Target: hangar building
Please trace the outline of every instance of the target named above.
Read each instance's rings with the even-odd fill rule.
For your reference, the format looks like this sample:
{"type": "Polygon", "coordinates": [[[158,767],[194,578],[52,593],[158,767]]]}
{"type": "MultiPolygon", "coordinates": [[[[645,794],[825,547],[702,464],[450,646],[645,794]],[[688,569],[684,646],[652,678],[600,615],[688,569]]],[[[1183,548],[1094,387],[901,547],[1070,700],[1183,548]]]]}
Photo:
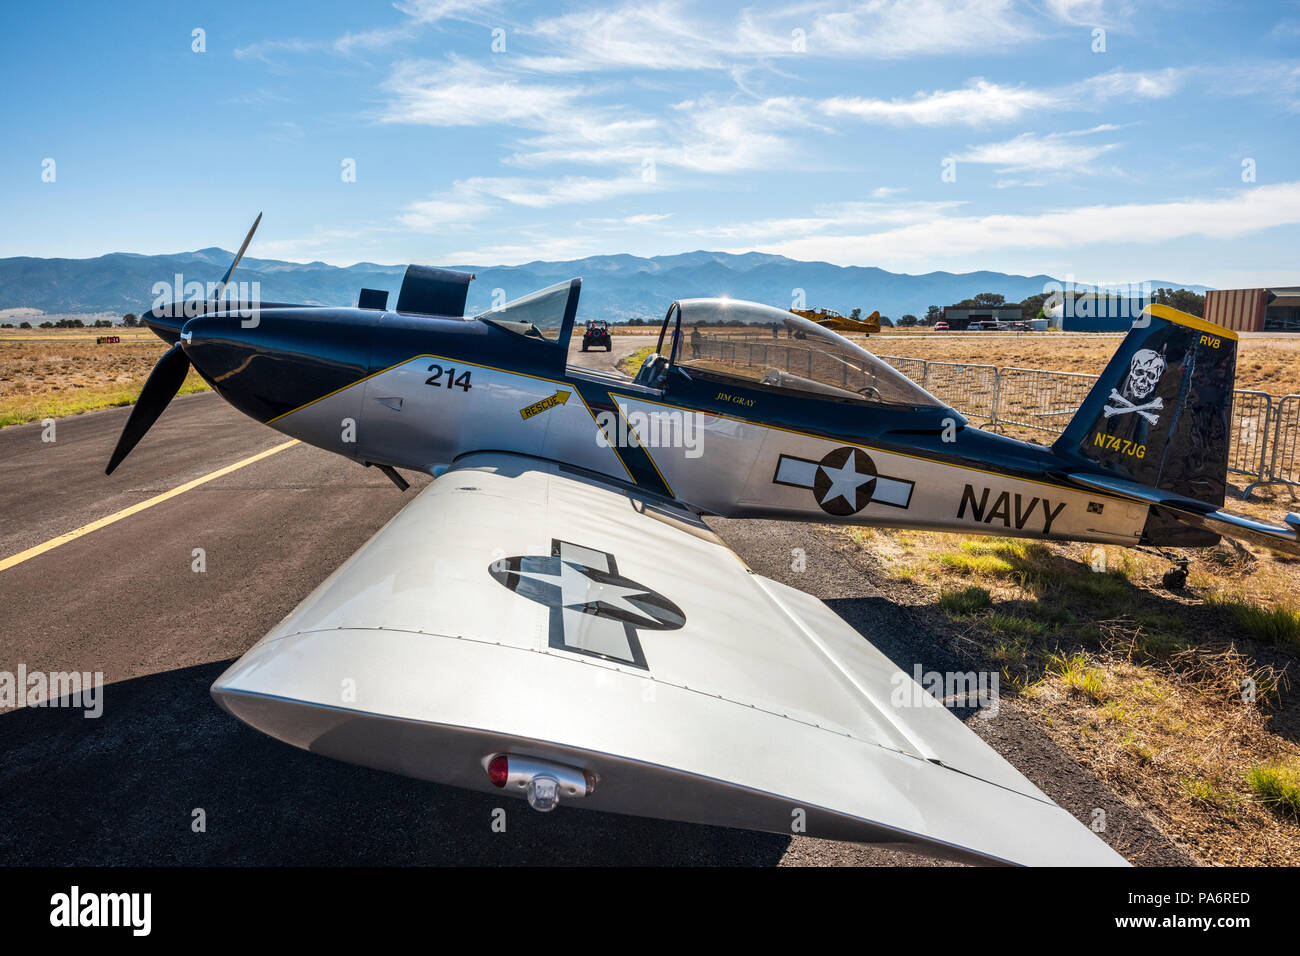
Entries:
{"type": "Polygon", "coordinates": [[[951,330],[967,330],[973,323],[980,322],[993,321],[1000,324],[1020,321],[1022,317],[1021,307],[1017,304],[1001,307],[975,307],[971,308],[950,306],[943,308],[943,321],[947,322],[951,330]]]}
{"type": "Polygon", "coordinates": [[[1206,293],[1205,316],[1207,320],[1238,332],[1271,331],[1300,331],[1300,286],[1250,289],[1214,290],[1206,293]]]}

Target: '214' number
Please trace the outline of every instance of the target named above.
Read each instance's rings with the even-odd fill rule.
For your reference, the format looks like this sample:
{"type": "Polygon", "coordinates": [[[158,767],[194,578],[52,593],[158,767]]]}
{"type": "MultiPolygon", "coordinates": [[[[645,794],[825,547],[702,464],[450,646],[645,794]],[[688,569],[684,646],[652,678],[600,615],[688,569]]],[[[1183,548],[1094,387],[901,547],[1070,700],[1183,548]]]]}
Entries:
{"type": "Polygon", "coordinates": [[[458,387],[467,392],[471,387],[471,370],[466,370],[457,378],[454,367],[445,368],[437,364],[429,366],[428,372],[434,373],[426,380],[426,385],[441,387],[444,371],[446,375],[446,386],[449,390],[454,387],[458,387]]]}

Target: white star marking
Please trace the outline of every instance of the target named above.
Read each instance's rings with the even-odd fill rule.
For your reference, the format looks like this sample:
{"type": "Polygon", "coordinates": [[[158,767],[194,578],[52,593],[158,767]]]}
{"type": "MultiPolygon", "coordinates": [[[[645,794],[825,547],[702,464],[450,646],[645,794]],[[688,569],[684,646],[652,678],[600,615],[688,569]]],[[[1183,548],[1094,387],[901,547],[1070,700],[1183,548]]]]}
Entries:
{"type": "Polygon", "coordinates": [[[563,560],[559,575],[536,572],[516,572],[522,577],[560,586],[561,592],[561,606],[570,609],[581,610],[598,602],[627,613],[645,622],[648,627],[659,623],[645,611],[628,601],[628,597],[644,595],[649,593],[644,587],[629,587],[596,581],[589,577],[586,568],[563,560]]]}
{"type": "Polygon", "coordinates": [[[646,620],[646,612],[625,600],[630,596],[645,595],[648,591],[639,587],[628,587],[595,581],[586,574],[587,569],[564,561],[561,570],[562,603],[565,607],[578,608],[600,602],[646,620]]]}
{"type": "Polygon", "coordinates": [[[858,488],[865,483],[875,480],[875,475],[858,473],[854,467],[855,456],[850,455],[842,468],[832,468],[824,464],[819,467],[833,482],[820,504],[826,505],[838,497],[843,498],[849,507],[856,510],[856,497],[858,488]]]}

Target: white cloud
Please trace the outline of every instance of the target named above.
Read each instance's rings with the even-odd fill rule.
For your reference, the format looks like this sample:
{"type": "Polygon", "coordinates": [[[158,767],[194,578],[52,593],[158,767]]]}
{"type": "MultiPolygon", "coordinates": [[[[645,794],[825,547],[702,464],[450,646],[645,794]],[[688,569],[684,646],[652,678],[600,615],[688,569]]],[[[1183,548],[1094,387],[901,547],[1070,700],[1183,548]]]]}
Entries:
{"type": "Polygon", "coordinates": [[[1043,135],[1027,132],[1005,141],[975,145],[952,156],[960,163],[993,165],[1002,175],[1028,173],[1035,174],[1034,186],[1075,175],[1092,175],[1105,171],[1094,162],[1102,156],[1118,148],[1118,143],[1087,143],[1078,141],[1080,136],[1115,130],[1114,125],[1103,125],[1092,129],[1043,135]]]}
{"type": "Polygon", "coordinates": [[[1161,202],[1087,206],[1025,214],[952,215],[941,212],[921,221],[872,233],[845,233],[843,216],[830,216],[813,221],[779,241],[748,245],[744,248],[801,258],[869,265],[921,262],[928,265],[957,256],[986,253],[998,249],[1060,250],[1100,243],[1160,243],[1184,237],[1211,239],[1238,238],[1273,227],[1300,225],[1300,181],[1252,187],[1221,198],[1191,198],[1161,202]]]}
{"type": "Polygon", "coordinates": [[[964,89],[919,93],[908,99],[896,98],[887,100],[867,97],[834,97],[821,101],[819,108],[831,117],[849,117],[869,122],[894,124],[939,125],[965,124],[973,126],[1019,119],[1029,111],[1052,109],[1058,101],[1052,94],[1044,90],[999,85],[980,78],[973,81],[964,89]]]}
{"type": "Polygon", "coordinates": [[[653,183],[637,177],[606,179],[587,177],[565,177],[551,180],[539,179],[476,177],[463,182],[464,187],[511,204],[534,208],[545,208],[559,204],[603,201],[627,194],[648,191],[654,187],[653,183]]]}
{"type": "Polygon", "coordinates": [[[433,23],[446,19],[472,19],[495,8],[498,4],[493,0],[407,0],[395,3],[394,7],[419,23],[433,23]]]}
{"type": "Polygon", "coordinates": [[[1040,34],[1009,0],[871,0],[850,5],[846,10],[815,14],[808,35],[808,52],[812,55],[837,54],[873,60],[974,51],[985,52],[1009,47],[1036,39],[1040,34]]]}
{"type": "Polygon", "coordinates": [[[607,9],[591,9],[539,20],[527,32],[563,51],[555,54],[522,57],[518,63],[522,68],[544,72],[573,72],[609,69],[722,69],[733,58],[744,53],[717,28],[710,28],[687,14],[679,3],[665,0],[658,3],[629,5],[607,9]]]}
{"type": "Polygon", "coordinates": [[[526,166],[560,163],[676,168],[711,174],[724,174],[747,170],[807,166],[810,156],[792,138],[793,131],[814,127],[801,100],[784,96],[755,101],[742,97],[723,98],[712,96],[678,103],[660,119],[611,119],[620,113],[599,110],[565,118],[548,131],[520,141],[518,151],[509,158],[512,164],[526,166]]]}
{"type": "Polygon", "coordinates": [[[1133,7],[1128,2],[1110,3],[1105,0],[1045,0],[1045,7],[1048,13],[1063,23],[1075,26],[1107,27],[1121,24],[1133,14],[1133,7]]]}
{"type": "Polygon", "coordinates": [[[584,91],[577,87],[531,83],[517,77],[454,58],[449,64],[442,66],[423,61],[405,61],[397,64],[384,87],[394,97],[381,118],[387,122],[403,122],[445,127],[519,124],[524,127],[545,128],[555,122],[561,122],[575,110],[574,102],[584,91]]]}
{"type": "Polygon", "coordinates": [[[963,124],[973,126],[1018,120],[1033,112],[1092,110],[1113,99],[1136,100],[1165,98],[1174,94],[1181,86],[1187,71],[1169,67],[1163,70],[1143,72],[1113,71],[1061,86],[1040,88],[1001,85],[976,77],[963,89],[920,92],[909,98],[835,97],[820,101],[818,108],[829,116],[855,118],[866,122],[930,126],[963,124]]]}
{"type": "Polygon", "coordinates": [[[602,166],[683,168],[699,172],[726,173],[742,170],[806,165],[810,157],[790,137],[795,130],[821,127],[808,114],[806,101],[792,97],[705,96],[676,103],[660,117],[639,114],[625,107],[594,102],[599,89],[531,78],[454,59],[446,66],[417,60],[399,63],[384,86],[392,97],[382,114],[382,121],[437,126],[506,126],[522,131],[508,162],[524,168],[559,163],[602,166]]]}
{"type": "Polygon", "coordinates": [[[435,231],[463,227],[484,217],[496,208],[493,204],[475,193],[454,188],[448,193],[411,203],[397,220],[409,229],[420,231],[435,231]]]}
{"type": "Polygon", "coordinates": [[[692,234],[705,238],[728,240],[759,240],[839,231],[867,226],[898,227],[913,224],[930,222],[965,205],[965,201],[918,201],[903,203],[868,202],[846,202],[822,205],[813,210],[813,215],[806,217],[778,218],[759,220],[694,230],[692,234]]]}
{"type": "Polygon", "coordinates": [[[349,56],[362,51],[369,52],[380,50],[414,37],[418,27],[448,19],[475,20],[496,6],[495,0],[410,0],[392,5],[410,19],[396,26],[375,28],[345,33],[332,40],[308,40],[300,38],[261,41],[234,49],[234,55],[239,59],[256,58],[272,66],[278,65],[274,57],[278,54],[332,53],[349,56]]]}
{"type": "Polygon", "coordinates": [[[287,40],[273,40],[261,41],[237,48],[232,52],[237,59],[254,58],[269,64],[274,64],[274,55],[282,53],[303,53],[318,52],[326,47],[322,41],[311,41],[300,39],[289,39],[287,40]]]}
{"type": "Polygon", "coordinates": [[[1010,0],[863,0],[845,5],[822,2],[769,11],[746,8],[730,20],[703,17],[674,0],[647,3],[628,3],[617,7],[588,9],[539,19],[522,32],[549,44],[554,52],[521,57],[515,62],[523,69],[552,73],[639,69],[662,70],[730,70],[743,63],[810,56],[879,60],[1006,48],[1038,38],[1040,34],[1010,0]]]}
{"type": "Polygon", "coordinates": [[[1280,103],[1290,112],[1300,111],[1300,60],[1271,60],[1231,66],[1209,68],[1207,71],[1214,80],[1212,92],[1256,98],[1266,98],[1280,103]]]}
{"type": "Polygon", "coordinates": [[[1102,101],[1118,98],[1135,100],[1146,99],[1162,99],[1173,95],[1181,89],[1191,71],[1186,68],[1166,68],[1161,70],[1143,71],[1132,71],[1116,70],[1094,76],[1085,80],[1060,88],[1062,100],[1076,108],[1084,108],[1091,102],[1102,101]]]}
{"type": "Polygon", "coordinates": [[[606,201],[624,195],[649,191],[655,185],[638,177],[607,179],[587,177],[564,177],[552,179],[513,177],[472,177],[455,182],[447,192],[410,204],[399,217],[399,222],[411,229],[429,231],[466,225],[509,206],[539,209],[560,205],[606,201]]]}
{"type": "Polygon", "coordinates": [[[332,42],[332,49],[336,52],[346,55],[359,51],[372,51],[382,49],[413,36],[413,32],[407,25],[389,28],[380,28],[344,34],[332,42]]]}

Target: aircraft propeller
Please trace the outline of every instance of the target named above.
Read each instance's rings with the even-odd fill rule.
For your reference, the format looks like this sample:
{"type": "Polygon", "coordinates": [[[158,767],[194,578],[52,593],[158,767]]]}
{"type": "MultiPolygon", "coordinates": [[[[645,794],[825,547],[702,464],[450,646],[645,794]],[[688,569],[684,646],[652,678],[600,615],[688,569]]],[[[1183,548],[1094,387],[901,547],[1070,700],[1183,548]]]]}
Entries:
{"type": "MultiPolygon", "coordinates": [[[[131,412],[104,473],[110,476],[156,421],[179,390],[192,364],[184,351],[184,339],[177,340],[159,360],[150,374],[131,412]]],[[[215,289],[209,303],[222,300],[232,274],[242,258],[263,216],[259,213],[228,269],[215,289]]],[[[183,308],[183,303],[174,302],[172,308],[183,308]]]]}

